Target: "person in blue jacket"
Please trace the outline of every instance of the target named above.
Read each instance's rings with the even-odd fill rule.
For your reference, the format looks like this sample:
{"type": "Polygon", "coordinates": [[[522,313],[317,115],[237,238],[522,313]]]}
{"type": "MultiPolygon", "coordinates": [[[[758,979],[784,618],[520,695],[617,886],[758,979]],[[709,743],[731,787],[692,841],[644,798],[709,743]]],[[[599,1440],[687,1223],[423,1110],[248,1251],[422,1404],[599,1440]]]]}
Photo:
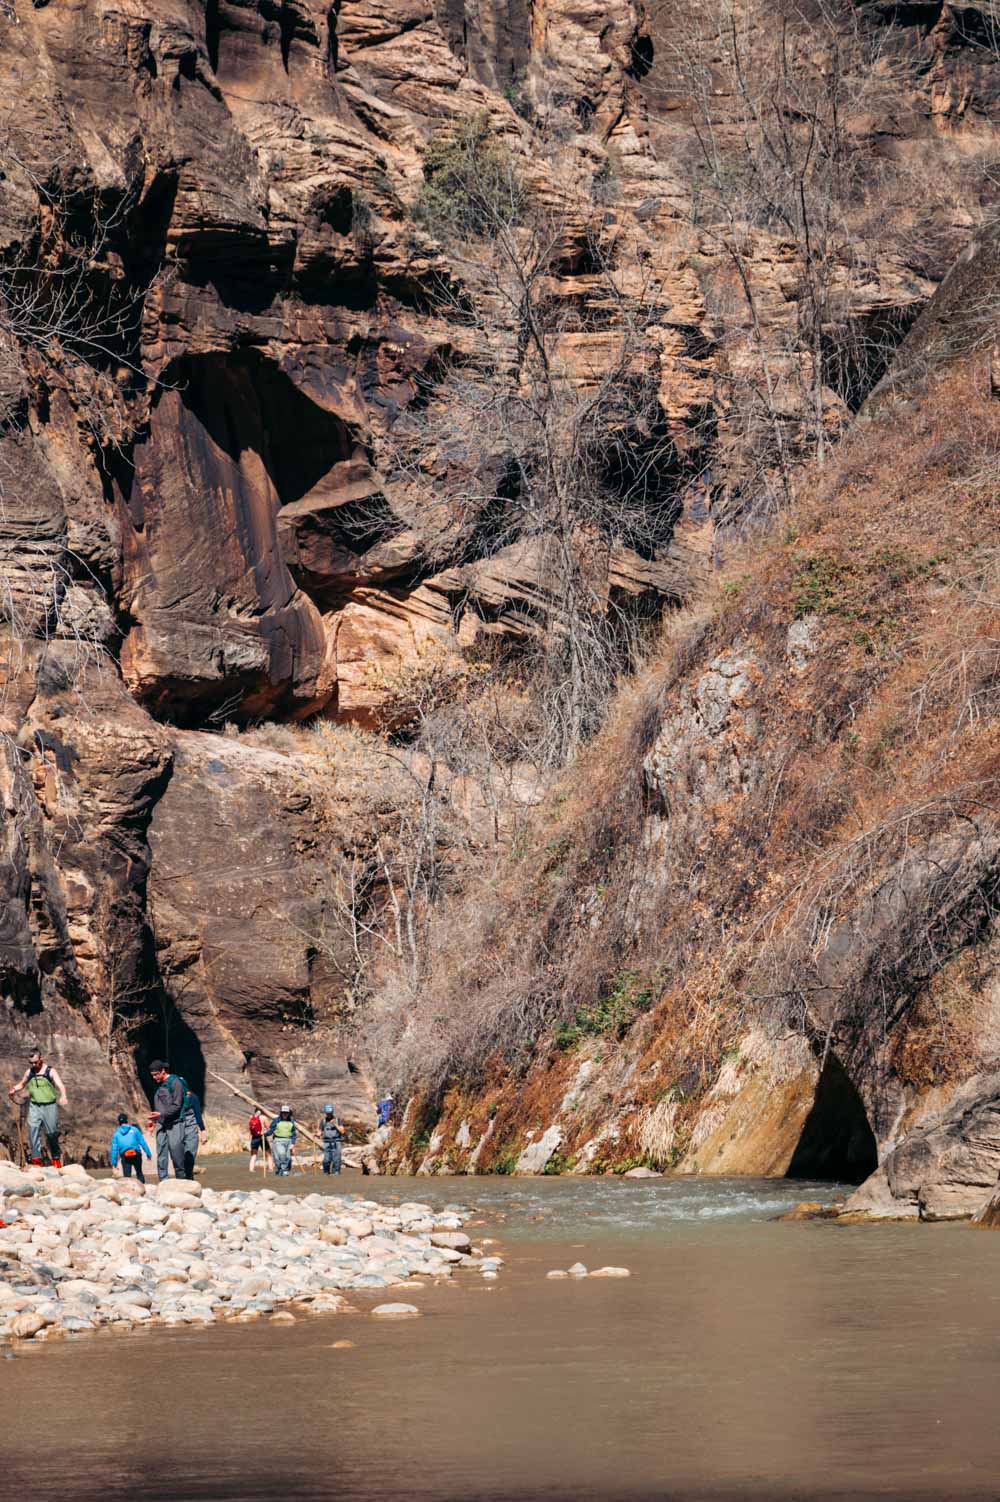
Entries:
{"type": "Polygon", "coordinates": [[[110,1162],[113,1169],[121,1160],[123,1176],[130,1178],[134,1172],[140,1183],[145,1183],[142,1160],[143,1152],[147,1158],[151,1158],[151,1151],[139,1127],[129,1122],[125,1113],[119,1113],[117,1129],[112,1137],[110,1151],[110,1162]]]}
{"type": "Polygon", "coordinates": [[[389,1123],[393,1112],[394,1100],[391,1092],[377,1102],[377,1125],[381,1128],[389,1123]]]}

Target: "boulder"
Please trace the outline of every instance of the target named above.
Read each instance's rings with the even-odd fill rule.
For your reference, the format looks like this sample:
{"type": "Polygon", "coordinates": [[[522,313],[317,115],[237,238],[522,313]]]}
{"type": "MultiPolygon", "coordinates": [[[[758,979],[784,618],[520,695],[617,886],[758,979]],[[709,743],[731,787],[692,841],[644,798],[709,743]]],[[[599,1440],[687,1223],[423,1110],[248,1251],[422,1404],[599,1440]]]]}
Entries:
{"type": "Polygon", "coordinates": [[[562,1128],[552,1124],[541,1136],[538,1140],[530,1143],[523,1149],[517,1160],[516,1173],[532,1174],[542,1172],[552,1155],[557,1151],[563,1140],[562,1128]]]}
{"type": "Polygon", "coordinates": [[[191,1199],[200,1199],[204,1192],[203,1187],[197,1179],[166,1178],[158,1183],[155,1193],[159,1202],[176,1207],[187,1208],[191,1199]]]}
{"type": "Polygon", "coordinates": [[[430,1234],[430,1243],[436,1247],[466,1253],[470,1250],[471,1244],[470,1239],[466,1233],[459,1231],[435,1231],[430,1234]]]}
{"type": "Polygon", "coordinates": [[[50,1319],[34,1311],[27,1311],[16,1315],[10,1321],[8,1327],[9,1333],[19,1339],[30,1339],[34,1337],[48,1325],[52,1323],[50,1319]]]}

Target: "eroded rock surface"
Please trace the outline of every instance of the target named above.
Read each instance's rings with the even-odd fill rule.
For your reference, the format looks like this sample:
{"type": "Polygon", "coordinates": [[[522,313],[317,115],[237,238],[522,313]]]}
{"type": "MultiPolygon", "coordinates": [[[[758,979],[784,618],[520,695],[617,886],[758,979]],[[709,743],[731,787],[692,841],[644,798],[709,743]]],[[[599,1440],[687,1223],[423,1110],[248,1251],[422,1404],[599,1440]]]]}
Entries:
{"type": "MultiPolygon", "coordinates": [[[[260,1090],[327,1098],[363,1116],[362,1076],[350,1070],[339,1009],[352,963],[344,951],[342,851],[361,842],[345,798],[337,828],[287,759],[218,734],[227,721],[329,719],[384,725],[427,660],[531,640],[550,605],[543,561],[531,539],[491,546],[479,502],[444,520],[425,496],[447,486],[495,501],[505,460],[426,441],[451,421],[441,372],[480,353],[484,340],[465,315],[463,256],[412,213],[430,140],[475,119],[511,153],[528,191],[561,222],[547,293],[558,313],[553,349],[572,388],[592,393],[617,357],[621,306],[653,310],[642,372],[656,394],[655,429],[671,455],[656,547],[620,535],[602,552],[596,599],[648,615],[689,598],[716,560],[716,514],[730,480],[705,463],[710,435],[733,432],[729,392],[747,373],[718,340],[717,316],[730,294],[680,161],[691,110],[672,95],[668,11],[649,29],[632,3],[387,5],[378,0],[219,0],[13,0],[0,6],[0,93],[18,102],[0,127],[0,252],[29,286],[41,268],[60,266],[74,323],[51,336],[0,338],[0,566],[4,579],[0,778],[3,801],[0,1055],[13,1078],[29,1045],[39,1041],[68,1078],[70,1151],[102,1153],[121,1100],[141,1101],[137,1072],[167,1038],[213,1111],[243,1111],[212,1085],[206,1067],[260,1090]],[[602,251],[615,262],[614,297],[595,269],[595,205],[602,251]],[[407,445],[398,419],[416,412],[429,424],[407,445]]],[[[652,843],[662,850],[690,805],[704,822],[719,804],[752,796],[771,773],[761,738],[771,684],[762,648],[724,642],[665,709],[646,760],[652,843]]],[[[850,122],[865,148],[912,159],[914,181],[940,180],[932,143],[984,143],[998,92],[981,9],[877,14],[899,68],[882,117],[850,122]]],[[[908,326],[975,228],[976,203],[944,197],[917,249],[897,244],[865,264],[846,254],[834,289],[865,340],[908,326]]],[[[695,1141],[678,1138],[669,1100],[645,1123],[650,1140],[734,1166],[727,1141],[758,1107],[782,1119],[751,1161],[778,1166],[820,1070],[792,1049],[763,1060],[746,1044],[754,1085],[725,1076],[695,1141]]],[[[802,420],[802,359],[786,350],[804,307],[800,266],[780,234],[756,226],[749,252],[761,321],[775,352],[777,418],[791,432],[802,420]]],[[[870,1029],[851,1023],[835,1039],[887,1145],[902,1101],[879,1080],[870,1029]]],[[[927,1130],[975,1185],[985,1121],[968,1130],[951,1119],[927,1130]]],[[[800,618],[788,625],[786,661],[805,696],[817,667],[811,626],[800,618]]],[[[934,338],[970,279],[959,267],[911,335],[910,352],[934,338]]],[[[945,1205],[933,1174],[899,1160],[900,1192],[945,1205]]],[[[518,357],[515,329],[487,316],[488,345],[499,366],[518,357]]],[[[817,403],[833,435],[848,421],[850,400],[823,389],[817,403]]],[[[466,1129],[471,1166],[492,1143],[492,1120],[466,1129]]],[[[549,1125],[524,1163],[540,1163],[562,1140],[549,1125]]],[[[618,1120],[593,1135],[580,1161],[599,1161],[618,1120]]],[[[864,963],[863,939],[844,958],[838,986],[864,963]]],[[[712,103],[721,127],[732,125],[732,99],[712,103]]],[[[986,236],[974,268],[994,266],[986,236]]]]}

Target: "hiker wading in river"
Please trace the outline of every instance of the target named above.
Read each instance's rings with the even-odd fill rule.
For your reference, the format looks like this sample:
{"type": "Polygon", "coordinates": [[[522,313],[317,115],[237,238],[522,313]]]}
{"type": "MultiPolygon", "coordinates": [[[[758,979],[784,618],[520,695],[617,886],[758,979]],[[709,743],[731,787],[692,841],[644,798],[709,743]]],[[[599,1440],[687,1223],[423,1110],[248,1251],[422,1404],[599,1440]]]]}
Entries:
{"type": "Polygon", "coordinates": [[[62,1168],[59,1138],[59,1107],[68,1105],[65,1087],[58,1073],[52,1066],[46,1065],[42,1051],[35,1049],[30,1056],[28,1067],[18,1082],[7,1090],[12,1102],[22,1089],[26,1088],[29,1100],[28,1113],[29,1147],[32,1165],[42,1165],[42,1133],[46,1135],[52,1166],[62,1168]]]}
{"type": "MultiPolygon", "coordinates": [[[[249,1170],[252,1174],[256,1170],[259,1154],[263,1147],[263,1137],[264,1129],[261,1117],[256,1107],[248,1120],[249,1142],[249,1170]]],[[[264,1166],[266,1173],[266,1160],[264,1166]]]]}
{"type": "Polygon", "coordinates": [[[298,1136],[290,1105],[282,1105],[278,1116],[272,1122],[264,1136],[271,1138],[271,1150],[275,1173],[279,1176],[290,1175],[293,1150],[298,1136]]]}
{"type": "Polygon", "coordinates": [[[327,1104],[324,1108],[324,1116],[321,1120],[319,1132],[323,1147],[322,1169],[324,1174],[337,1174],[341,1173],[342,1151],[341,1143],[345,1128],[343,1121],[337,1118],[332,1104],[327,1104]]]}
{"type": "Polygon", "coordinates": [[[162,1060],[154,1060],[150,1066],[150,1072],[157,1085],[148,1122],[149,1128],[156,1128],[156,1142],[158,1178],[162,1181],[169,1176],[169,1163],[173,1163],[176,1177],[180,1179],[193,1178],[193,1162],[191,1173],[187,1168],[185,1150],[185,1117],[187,1092],[184,1080],[168,1071],[167,1065],[162,1060]]]}
{"type": "Polygon", "coordinates": [[[185,1102],[183,1116],[185,1164],[185,1176],[189,1179],[194,1178],[194,1168],[199,1146],[207,1142],[207,1133],[201,1109],[199,1097],[192,1091],[186,1088],[186,1081],[181,1078],[181,1082],[185,1087],[185,1102]]]}

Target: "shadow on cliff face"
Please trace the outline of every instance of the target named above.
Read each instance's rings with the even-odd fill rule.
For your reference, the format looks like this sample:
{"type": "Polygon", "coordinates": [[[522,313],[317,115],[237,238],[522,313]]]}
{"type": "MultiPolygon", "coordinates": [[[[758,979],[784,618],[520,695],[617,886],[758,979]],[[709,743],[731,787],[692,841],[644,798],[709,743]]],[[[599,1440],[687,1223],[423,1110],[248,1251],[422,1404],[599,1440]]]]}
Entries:
{"type": "Polygon", "coordinates": [[[149,1072],[149,1064],[156,1056],[165,1059],[172,1071],[182,1076],[204,1106],[205,1102],[206,1068],[202,1047],[197,1035],[181,1015],[172,999],[164,992],[160,998],[161,1015],[148,1021],[139,1034],[133,1051],[137,1076],[141,1088],[151,1103],[155,1087],[149,1072]]]}
{"type": "Polygon", "coordinates": [[[281,506],[297,501],[316,486],[337,463],[351,457],[354,448],[349,429],[343,419],[309,399],[276,364],[251,351],[227,356],[189,357],[179,363],[175,374],[183,393],[184,404],[220,450],[238,466],[245,451],[256,452],[267,469],[281,506]]]}
{"type": "Polygon", "coordinates": [[[830,1053],[820,1074],[813,1103],[785,1177],[859,1183],[877,1168],[877,1148],[875,1138],[858,1091],[838,1060],[830,1053]]]}

